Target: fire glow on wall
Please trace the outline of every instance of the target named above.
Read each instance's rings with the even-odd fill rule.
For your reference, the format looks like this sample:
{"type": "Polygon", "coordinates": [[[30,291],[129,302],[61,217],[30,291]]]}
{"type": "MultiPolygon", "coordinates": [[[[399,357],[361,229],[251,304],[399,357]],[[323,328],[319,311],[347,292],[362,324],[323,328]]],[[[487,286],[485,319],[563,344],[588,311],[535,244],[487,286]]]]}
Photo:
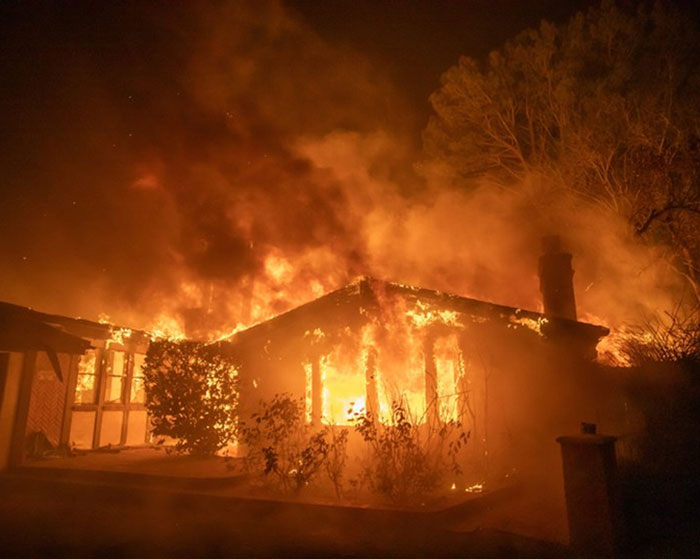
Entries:
{"type": "Polygon", "coordinates": [[[345,287],[219,342],[221,351],[234,355],[241,363],[241,410],[277,393],[286,392],[304,397],[307,418],[311,423],[346,424],[356,415],[366,411],[383,422],[390,421],[393,405],[402,405],[418,423],[458,421],[478,431],[484,421],[490,370],[496,367],[513,369],[524,356],[537,354],[540,348],[564,347],[574,358],[593,359],[598,339],[607,334],[607,329],[579,322],[571,315],[564,316],[548,301],[563,302],[567,309],[575,303],[567,299],[574,291],[560,286],[559,275],[571,284],[570,256],[562,258],[560,245],[549,239],[540,265],[546,313],[533,312],[419,288],[364,277],[345,287]],[[558,270],[559,263],[565,263],[569,268],[558,270]]]}

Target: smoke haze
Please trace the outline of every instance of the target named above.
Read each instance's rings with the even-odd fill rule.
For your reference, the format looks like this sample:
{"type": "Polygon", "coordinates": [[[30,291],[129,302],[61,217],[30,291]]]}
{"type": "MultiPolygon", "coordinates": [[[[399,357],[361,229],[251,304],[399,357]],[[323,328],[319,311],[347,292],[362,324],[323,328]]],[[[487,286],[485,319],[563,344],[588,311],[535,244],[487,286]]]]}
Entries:
{"type": "Polygon", "coordinates": [[[30,18],[16,8],[10,33],[3,40],[2,73],[10,77],[1,97],[7,112],[2,145],[4,207],[0,245],[0,298],[51,312],[95,318],[105,312],[113,322],[148,328],[159,314],[180,317],[185,309],[201,308],[210,313],[213,326],[224,328],[246,325],[309,300],[365,274],[536,310],[540,308],[537,267],[541,235],[561,231],[574,255],[575,283],[581,318],[614,322],[667,305],[676,284],[653,249],[642,247],[619,222],[576,204],[536,181],[508,191],[485,184],[454,187],[430,162],[423,162],[413,132],[420,114],[378,64],[350,48],[329,43],[279,3],[185,4],[129,3],[122,5],[45,6],[30,18]]]}

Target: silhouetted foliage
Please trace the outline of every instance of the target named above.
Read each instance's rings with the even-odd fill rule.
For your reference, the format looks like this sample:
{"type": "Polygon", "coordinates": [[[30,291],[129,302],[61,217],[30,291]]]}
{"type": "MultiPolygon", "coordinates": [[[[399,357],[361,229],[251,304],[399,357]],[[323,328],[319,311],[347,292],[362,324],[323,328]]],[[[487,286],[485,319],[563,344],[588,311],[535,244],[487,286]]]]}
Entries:
{"type": "Polygon", "coordinates": [[[650,318],[642,325],[629,329],[620,345],[620,350],[630,365],[635,366],[642,366],[657,363],[684,363],[696,366],[700,365],[700,313],[696,310],[687,314],[679,305],[673,312],[650,318]]]}
{"type": "Polygon", "coordinates": [[[235,365],[219,355],[208,346],[199,342],[159,340],[151,343],[146,357],[143,371],[146,391],[146,406],[151,418],[153,435],[157,438],[164,436],[174,438],[176,451],[202,455],[214,453],[233,441],[238,401],[238,377],[235,365]]]}
{"type": "Polygon", "coordinates": [[[329,447],[324,466],[326,473],[334,488],[337,498],[343,498],[344,479],[347,457],[347,448],[349,431],[343,428],[339,428],[335,426],[326,426],[323,431],[329,440],[329,447]]]}
{"type": "Polygon", "coordinates": [[[460,188],[474,187],[483,179],[509,189],[525,185],[527,177],[539,177],[554,190],[584,204],[591,204],[624,217],[637,234],[650,242],[665,244],[671,264],[686,278],[700,301],[700,36],[691,19],[666,2],[640,2],[633,8],[608,0],[560,25],[543,22],[538,29],[529,29],[489,55],[485,64],[465,56],[442,76],[441,87],[430,98],[435,112],[423,136],[428,163],[439,167],[460,188]]]}
{"type": "Polygon", "coordinates": [[[410,502],[430,497],[440,485],[447,483],[448,476],[462,474],[458,459],[459,452],[468,441],[469,433],[463,431],[460,422],[419,423],[412,418],[408,409],[400,402],[393,402],[390,421],[386,424],[380,423],[368,412],[354,414],[355,429],[369,446],[368,460],[363,469],[362,478],[373,492],[398,502],[410,502]]]}
{"type": "Polygon", "coordinates": [[[241,421],[238,430],[239,439],[246,447],[246,455],[245,464],[248,471],[267,477],[272,475],[285,490],[293,489],[297,491],[307,485],[321,473],[325,471],[334,485],[336,492],[340,497],[347,440],[347,430],[335,431],[335,427],[327,426],[319,430],[315,429],[305,421],[304,404],[303,399],[296,399],[287,394],[277,394],[269,401],[262,401],[258,411],[252,414],[249,419],[241,421]]]}

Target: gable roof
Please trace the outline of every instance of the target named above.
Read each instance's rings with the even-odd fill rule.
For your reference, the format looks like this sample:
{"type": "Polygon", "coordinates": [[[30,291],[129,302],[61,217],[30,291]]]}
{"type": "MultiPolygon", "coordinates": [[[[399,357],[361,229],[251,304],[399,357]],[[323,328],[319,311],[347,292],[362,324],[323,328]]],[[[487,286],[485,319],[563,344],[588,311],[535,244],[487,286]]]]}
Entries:
{"type": "Polygon", "coordinates": [[[50,324],[46,320],[42,320],[42,314],[23,307],[7,303],[0,302],[0,351],[22,351],[51,349],[55,352],[81,354],[91,347],[90,342],[78,336],[66,332],[50,324]]]}
{"type": "MultiPolygon", "coordinates": [[[[0,302],[0,351],[18,352],[35,351],[45,351],[59,380],[63,380],[57,353],[65,353],[80,355],[93,347],[91,340],[107,340],[112,338],[114,331],[122,328],[110,324],[40,312],[26,307],[6,302],[0,302]]],[[[128,329],[139,339],[147,339],[144,332],[128,329]]]]}
{"type": "Polygon", "coordinates": [[[26,308],[6,303],[0,303],[0,351],[16,352],[37,351],[45,351],[58,379],[64,381],[57,353],[82,354],[91,347],[91,343],[87,340],[64,331],[41,320],[41,314],[26,308]]]}
{"type": "Polygon", "coordinates": [[[538,324],[544,337],[553,338],[568,336],[593,345],[601,338],[609,334],[609,328],[563,318],[549,317],[541,313],[479,300],[448,293],[365,277],[361,277],[346,286],[237,333],[225,340],[235,345],[260,337],[266,337],[278,331],[298,331],[303,329],[343,327],[364,321],[368,310],[381,304],[377,299],[397,297],[411,304],[427,304],[437,309],[456,312],[464,316],[480,318],[507,326],[524,319],[533,321],[538,324]]]}

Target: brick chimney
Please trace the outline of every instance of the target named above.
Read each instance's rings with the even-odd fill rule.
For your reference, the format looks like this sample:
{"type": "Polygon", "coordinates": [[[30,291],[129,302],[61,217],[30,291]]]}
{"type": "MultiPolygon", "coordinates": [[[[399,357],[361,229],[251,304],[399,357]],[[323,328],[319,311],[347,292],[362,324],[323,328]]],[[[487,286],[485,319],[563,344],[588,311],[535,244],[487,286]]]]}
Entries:
{"type": "Polygon", "coordinates": [[[573,286],[573,277],[574,271],[571,265],[572,255],[563,250],[559,235],[543,236],[542,243],[543,253],[539,259],[540,290],[543,298],[544,314],[549,317],[576,320],[577,318],[575,298],[573,286]]]}

